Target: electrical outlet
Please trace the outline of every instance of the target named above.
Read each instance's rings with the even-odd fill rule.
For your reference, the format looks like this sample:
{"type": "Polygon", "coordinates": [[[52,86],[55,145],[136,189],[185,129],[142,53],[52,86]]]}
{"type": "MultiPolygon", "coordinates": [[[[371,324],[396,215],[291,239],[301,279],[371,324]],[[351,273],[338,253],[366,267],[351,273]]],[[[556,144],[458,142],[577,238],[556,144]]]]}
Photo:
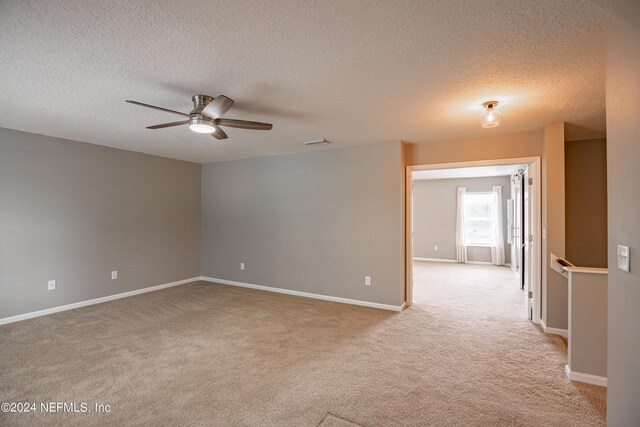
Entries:
{"type": "Polygon", "coordinates": [[[57,289],[56,288],[56,280],[49,280],[48,283],[48,289],[49,291],[57,289]]]}
{"type": "Polygon", "coordinates": [[[118,279],[118,271],[112,271],[111,274],[111,279],[114,280],[118,279]]]}
{"type": "Polygon", "coordinates": [[[241,262],[243,263],[240,263],[240,270],[245,270],[245,263],[241,262]]]}
{"type": "Polygon", "coordinates": [[[438,251],[438,245],[435,245],[434,247],[434,251],[438,251]]]}
{"type": "Polygon", "coordinates": [[[370,286],[371,284],[371,277],[369,276],[365,276],[365,285],[370,286]]]}

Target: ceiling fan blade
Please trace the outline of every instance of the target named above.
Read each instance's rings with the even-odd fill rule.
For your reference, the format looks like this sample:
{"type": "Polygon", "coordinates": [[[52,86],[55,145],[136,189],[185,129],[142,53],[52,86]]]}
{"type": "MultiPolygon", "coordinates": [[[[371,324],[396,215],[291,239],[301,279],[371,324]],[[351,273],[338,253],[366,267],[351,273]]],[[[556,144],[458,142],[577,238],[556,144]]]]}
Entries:
{"type": "Polygon", "coordinates": [[[271,130],[273,124],[250,121],[233,119],[219,118],[214,121],[217,125],[238,128],[244,129],[261,130],[271,130]]]}
{"type": "Polygon", "coordinates": [[[214,126],[215,130],[211,135],[215,138],[219,140],[226,139],[228,138],[227,134],[218,126],[214,126]]]}
{"type": "Polygon", "coordinates": [[[220,117],[233,106],[234,102],[233,100],[223,95],[219,95],[218,97],[214,98],[214,100],[205,106],[201,113],[203,115],[210,118],[215,119],[220,117]]]}
{"type": "Polygon", "coordinates": [[[175,114],[187,117],[189,117],[189,114],[184,113],[152,105],[139,102],[130,100],[126,100],[127,103],[129,103],[141,106],[158,110],[175,114]]]}
{"type": "Polygon", "coordinates": [[[187,120],[185,121],[172,122],[168,123],[161,124],[145,127],[148,129],[158,129],[165,128],[182,125],[187,124],[190,122],[187,120]]]}

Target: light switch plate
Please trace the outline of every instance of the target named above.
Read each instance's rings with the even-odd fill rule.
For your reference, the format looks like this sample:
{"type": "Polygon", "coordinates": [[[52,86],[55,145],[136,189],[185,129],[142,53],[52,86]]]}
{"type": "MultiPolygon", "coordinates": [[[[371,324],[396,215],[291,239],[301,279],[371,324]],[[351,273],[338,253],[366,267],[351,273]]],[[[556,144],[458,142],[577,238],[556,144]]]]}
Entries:
{"type": "Polygon", "coordinates": [[[111,274],[111,279],[114,280],[118,279],[118,271],[112,271],[111,274]]]}
{"type": "Polygon", "coordinates": [[[626,272],[630,272],[630,252],[629,247],[620,245],[618,245],[617,255],[618,257],[618,269],[626,272]]]}
{"type": "Polygon", "coordinates": [[[57,289],[56,288],[56,280],[49,280],[48,283],[48,289],[49,291],[57,289]]]}

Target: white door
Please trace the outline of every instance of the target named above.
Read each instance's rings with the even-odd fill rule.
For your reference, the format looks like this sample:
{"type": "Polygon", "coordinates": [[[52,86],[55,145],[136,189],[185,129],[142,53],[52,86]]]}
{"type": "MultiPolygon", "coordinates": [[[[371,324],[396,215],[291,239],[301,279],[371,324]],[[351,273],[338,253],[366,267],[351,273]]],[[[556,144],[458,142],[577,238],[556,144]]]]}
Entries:
{"type": "Polygon", "coordinates": [[[523,219],[524,224],[521,242],[523,250],[522,261],[520,272],[523,276],[524,281],[523,286],[527,318],[531,321],[533,313],[533,290],[531,277],[532,267],[532,245],[533,239],[532,220],[533,216],[531,198],[531,178],[532,172],[530,166],[526,166],[524,170],[524,178],[522,187],[523,201],[523,219]]]}
{"type": "Polygon", "coordinates": [[[510,193],[511,197],[508,201],[507,218],[507,240],[509,245],[511,270],[517,275],[518,271],[517,254],[515,235],[516,205],[517,205],[516,198],[516,191],[517,175],[512,175],[510,178],[510,193]]]}
{"type": "Polygon", "coordinates": [[[513,185],[514,212],[513,227],[511,231],[513,243],[512,262],[515,267],[517,285],[519,289],[523,289],[524,284],[523,269],[523,224],[523,205],[522,176],[519,171],[513,176],[514,187],[513,185]]]}

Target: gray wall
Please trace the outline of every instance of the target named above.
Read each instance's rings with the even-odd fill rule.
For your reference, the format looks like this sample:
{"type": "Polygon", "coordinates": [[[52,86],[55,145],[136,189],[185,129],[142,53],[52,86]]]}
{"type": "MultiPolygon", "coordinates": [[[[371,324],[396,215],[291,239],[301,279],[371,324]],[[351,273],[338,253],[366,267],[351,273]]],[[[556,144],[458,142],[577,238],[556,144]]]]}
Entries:
{"type": "Polygon", "coordinates": [[[208,164],[202,166],[202,274],[209,277],[392,305],[401,305],[404,300],[404,228],[403,191],[404,174],[400,142],[355,147],[208,164]],[[372,286],[364,286],[365,275],[372,276],[372,286]],[[240,271],[240,262],[245,262],[246,270],[240,271]]]}
{"type": "Polygon", "coordinates": [[[607,370],[607,274],[588,273],[572,271],[569,275],[569,293],[570,309],[568,313],[569,329],[568,334],[568,363],[572,372],[594,375],[607,378],[607,370]]]}
{"type": "Polygon", "coordinates": [[[191,163],[0,128],[0,318],[29,312],[199,276],[200,228],[200,165],[191,163]],[[57,279],[57,291],[47,291],[47,280],[57,279]],[[119,279],[111,281],[111,270],[119,270],[119,279]]]}
{"type": "MultiPolygon", "coordinates": [[[[413,186],[413,257],[456,260],[455,240],[456,232],[457,187],[477,187],[468,189],[468,192],[490,190],[492,186],[502,185],[505,255],[506,262],[510,263],[511,254],[510,247],[507,242],[507,201],[511,196],[511,187],[510,176],[494,177],[453,179],[415,180],[413,186]],[[438,245],[438,251],[434,250],[434,245],[438,245]]],[[[491,255],[490,248],[484,247],[468,247],[468,261],[491,262],[491,255]]]]}
{"type": "Polygon", "coordinates": [[[574,264],[578,266],[607,268],[607,181],[606,154],[606,139],[596,139],[593,140],[565,141],[565,257],[574,264]]]}
{"type": "Polygon", "coordinates": [[[636,0],[620,0],[608,26],[606,53],[607,160],[608,180],[609,279],[608,292],[609,309],[608,334],[608,396],[607,407],[608,425],[614,427],[621,426],[640,425],[640,213],[640,3],[636,0]],[[631,253],[631,272],[627,273],[617,269],[617,254],[616,249],[618,244],[629,246],[631,253]]]}

